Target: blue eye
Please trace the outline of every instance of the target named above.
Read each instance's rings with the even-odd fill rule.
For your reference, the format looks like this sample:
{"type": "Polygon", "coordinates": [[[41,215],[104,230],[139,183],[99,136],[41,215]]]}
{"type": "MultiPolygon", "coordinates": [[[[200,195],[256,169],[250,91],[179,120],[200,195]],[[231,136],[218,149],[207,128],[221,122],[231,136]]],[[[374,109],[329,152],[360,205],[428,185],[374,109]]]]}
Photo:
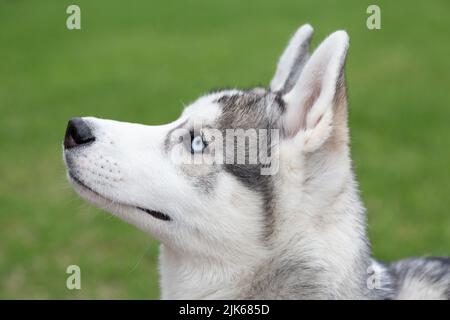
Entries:
{"type": "Polygon", "coordinates": [[[204,150],[205,146],[205,144],[203,141],[202,137],[199,134],[192,139],[191,146],[191,152],[194,153],[200,153],[204,150]]]}

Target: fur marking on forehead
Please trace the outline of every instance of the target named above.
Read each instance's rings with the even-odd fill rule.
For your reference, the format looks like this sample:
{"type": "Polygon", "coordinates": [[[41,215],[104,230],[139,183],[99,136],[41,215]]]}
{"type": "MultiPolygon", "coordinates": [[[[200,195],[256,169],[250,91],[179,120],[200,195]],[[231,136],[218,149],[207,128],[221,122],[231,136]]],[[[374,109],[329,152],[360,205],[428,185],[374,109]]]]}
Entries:
{"type": "Polygon", "coordinates": [[[284,103],[277,93],[271,92],[263,88],[255,88],[250,90],[240,91],[234,91],[230,92],[225,91],[214,101],[222,107],[222,113],[217,122],[219,129],[230,129],[239,128],[243,129],[256,128],[272,128],[277,127],[276,124],[280,115],[284,112],[284,103]]]}

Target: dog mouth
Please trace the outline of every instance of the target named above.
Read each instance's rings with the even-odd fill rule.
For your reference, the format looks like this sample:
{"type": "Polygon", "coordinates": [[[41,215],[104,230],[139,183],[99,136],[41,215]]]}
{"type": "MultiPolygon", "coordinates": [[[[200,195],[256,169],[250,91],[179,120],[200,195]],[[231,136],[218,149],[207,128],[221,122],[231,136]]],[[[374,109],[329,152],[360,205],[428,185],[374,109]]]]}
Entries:
{"type": "Polygon", "coordinates": [[[134,208],[144,212],[159,220],[166,221],[171,221],[171,220],[170,216],[159,211],[153,210],[138,206],[126,204],[118,203],[104,196],[90,187],[88,186],[83,182],[74,174],[69,170],[68,173],[72,181],[73,181],[80,187],[90,192],[101,199],[114,204],[118,204],[134,208]]]}

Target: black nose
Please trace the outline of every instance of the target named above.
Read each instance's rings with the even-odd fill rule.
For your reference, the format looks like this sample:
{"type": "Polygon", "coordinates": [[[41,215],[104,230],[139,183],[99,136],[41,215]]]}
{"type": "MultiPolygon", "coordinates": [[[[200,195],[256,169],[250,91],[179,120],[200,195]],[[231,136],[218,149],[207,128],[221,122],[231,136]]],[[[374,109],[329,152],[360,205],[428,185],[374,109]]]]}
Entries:
{"type": "Polygon", "coordinates": [[[67,149],[75,147],[81,145],[86,144],[95,140],[91,130],[84,120],[80,118],[72,118],[68,123],[65,135],[64,142],[64,147],[67,149]]]}

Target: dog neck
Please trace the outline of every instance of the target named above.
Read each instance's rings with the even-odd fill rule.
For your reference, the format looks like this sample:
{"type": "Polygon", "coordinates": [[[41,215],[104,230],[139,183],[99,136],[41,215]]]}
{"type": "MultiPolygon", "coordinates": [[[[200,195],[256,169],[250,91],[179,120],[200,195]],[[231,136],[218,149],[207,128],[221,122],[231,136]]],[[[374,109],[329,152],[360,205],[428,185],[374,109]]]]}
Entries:
{"type": "Polygon", "coordinates": [[[221,260],[215,258],[205,257],[197,257],[175,251],[161,243],[160,249],[161,295],[162,299],[236,299],[242,297],[243,288],[242,281],[251,279],[256,267],[261,264],[262,258],[259,262],[253,261],[254,265],[247,260],[242,260],[241,264],[235,262],[231,263],[225,258],[221,260]]]}
{"type": "MultiPolygon", "coordinates": [[[[349,149],[346,143],[339,145],[327,145],[313,154],[305,155],[300,159],[285,156],[286,162],[280,165],[279,199],[276,199],[278,206],[274,236],[274,251],[275,257],[270,265],[266,265],[260,274],[276,274],[262,279],[256,288],[264,288],[261,293],[272,298],[327,299],[364,298],[367,294],[367,270],[371,264],[370,249],[366,234],[366,217],[352,170],[349,149]]],[[[259,296],[256,291],[253,296],[259,296]]]]}

